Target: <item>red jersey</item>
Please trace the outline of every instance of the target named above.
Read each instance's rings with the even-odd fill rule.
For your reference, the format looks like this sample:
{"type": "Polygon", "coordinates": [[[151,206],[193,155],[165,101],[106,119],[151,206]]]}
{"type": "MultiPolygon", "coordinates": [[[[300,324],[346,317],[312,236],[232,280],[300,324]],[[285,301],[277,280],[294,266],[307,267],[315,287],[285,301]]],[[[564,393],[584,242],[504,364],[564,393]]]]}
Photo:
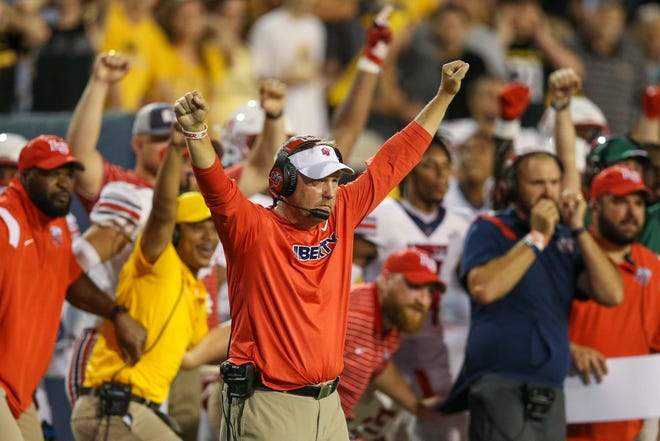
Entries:
{"type": "Polygon", "coordinates": [[[239,364],[253,362],[262,375],[264,385],[281,390],[289,390],[330,380],[338,376],[342,370],[352,264],[353,230],[415,166],[431,141],[431,135],[414,121],[386,142],[370,161],[368,169],[352,182],[338,188],[335,208],[329,219],[311,230],[299,230],[273,211],[248,201],[240,192],[236,181],[226,176],[218,160],[208,169],[194,169],[199,186],[210,209],[228,260],[227,270],[233,329],[230,361],[239,364]]]}
{"type": "MultiPolygon", "coordinates": [[[[660,330],[660,260],[656,254],[639,243],[634,243],[629,256],[624,262],[617,265],[624,282],[625,296],[623,302],[614,308],[602,306],[594,302],[574,302],[569,321],[569,335],[572,342],[593,348],[603,353],[606,358],[644,355],[660,351],[660,341],[654,338],[660,330]]],[[[631,420],[600,423],[568,425],[568,441],[632,441],[642,428],[642,420],[631,420]]]]}
{"type": "Polygon", "coordinates": [[[386,334],[382,332],[382,315],[376,283],[355,285],[351,291],[350,296],[347,329],[344,353],[344,368],[341,374],[341,381],[338,389],[344,414],[350,419],[353,410],[367,388],[372,378],[380,374],[393,354],[398,350],[401,339],[401,333],[395,327],[386,334]]]}
{"type": "Polygon", "coordinates": [[[105,185],[111,182],[120,181],[129,183],[141,187],[154,187],[151,183],[139,176],[133,171],[109,162],[103,157],[102,183],[98,193],[94,195],[85,194],[76,189],[77,195],[87,213],[89,214],[98,200],[101,191],[105,185]]]}
{"type": "Polygon", "coordinates": [[[67,289],[80,275],[82,271],[72,251],[70,234],[65,217],[53,218],[47,217],[32,203],[17,177],[0,197],[0,254],[2,261],[0,268],[0,335],[2,339],[0,346],[0,386],[6,391],[8,404],[14,417],[18,417],[32,402],[32,397],[51,360],[60,320],[60,315],[67,289]]]}

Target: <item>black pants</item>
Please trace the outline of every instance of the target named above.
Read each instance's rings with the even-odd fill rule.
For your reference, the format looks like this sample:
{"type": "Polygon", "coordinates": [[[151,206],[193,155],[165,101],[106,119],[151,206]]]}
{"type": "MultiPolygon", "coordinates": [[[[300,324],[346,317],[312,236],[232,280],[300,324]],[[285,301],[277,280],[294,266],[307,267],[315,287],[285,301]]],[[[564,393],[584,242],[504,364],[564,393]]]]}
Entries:
{"type": "Polygon", "coordinates": [[[530,418],[526,413],[525,407],[526,401],[526,389],[530,386],[522,382],[495,374],[488,374],[471,385],[468,400],[470,415],[470,425],[469,429],[471,441],[566,441],[566,428],[564,395],[561,389],[552,388],[554,399],[546,414],[540,419],[530,418]]]}

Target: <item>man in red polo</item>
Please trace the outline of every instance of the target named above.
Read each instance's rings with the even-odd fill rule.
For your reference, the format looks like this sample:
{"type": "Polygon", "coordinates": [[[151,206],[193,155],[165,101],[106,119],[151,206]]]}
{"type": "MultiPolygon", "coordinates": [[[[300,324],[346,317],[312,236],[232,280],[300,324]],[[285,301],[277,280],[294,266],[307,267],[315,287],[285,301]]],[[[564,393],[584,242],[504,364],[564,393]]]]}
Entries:
{"type": "Polygon", "coordinates": [[[376,430],[382,419],[377,415],[359,415],[353,411],[369,386],[387,395],[404,408],[414,414],[421,410],[422,402],[413,392],[401,376],[391,358],[400,346],[402,334],[413,333],[420,329],[435,297],[445,290],[445,283],[439,279],[437,264],[431,255],[417,248],[409,248],[392,253],[388,258],[375,282],[353,286],[350,294],[347,330],[344,351],[344,365],[338,390],[344,412],[349,422],[349,429],[356,435],[376,430]]]}
{"type": "MultiPolygon", "coordinates": [[[[610,259],[615,263],[624,283],[624,300],[615,308],[607,308],[592,302],[574,302],[569,321],[569,334],[571,341],[571,353],[575,367],[588,381],[591,372],[595,372],[598,380],[607,382],[605,358],[647,355],[660,350],[660,261],[655,253],[638,242],[645,220],[645,202],[651,199],[651,192],[646,186],[640,173],[623,165],[614,165],[605,169],[595,176],[591,184],[590,201],[593,215],[591,233],[610,259]]],[[[631,441],[641,432],[642,420],[619,421],[569,425],[567,439],[571,441],[631,441]]]]}

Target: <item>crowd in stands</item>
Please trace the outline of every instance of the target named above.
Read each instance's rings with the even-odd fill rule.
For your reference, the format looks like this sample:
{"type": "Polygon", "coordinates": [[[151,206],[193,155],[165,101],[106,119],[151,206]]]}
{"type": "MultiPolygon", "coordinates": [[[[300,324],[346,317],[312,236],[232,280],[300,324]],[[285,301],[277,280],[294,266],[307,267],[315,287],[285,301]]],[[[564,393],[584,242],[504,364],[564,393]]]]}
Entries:
{"type": "Polygon", "coordinates": [[[660,3],[641,0],[0,0],[0,261],[0,343],[0,384],[0,439],[12,441],[160,439],[194,441],[241,439],[243,411],[271,415],[255,423],[254,439],[304,439],[288,435],[323,431],[326,439],[409,441],[660,441],[660,396],[653,416],[568,423],[563,383],[571,369],[587,384],[608,382],[608,359],[650,355],[660,350],[660,183],[660,3]],[[97,148],[104,118],[110,111],[134,115],[130,145],[112,145],[135,152],[134,164],[113,164],[97,148]],[[3,119],[67,114],[66,136],[30,137],[3,129],[3,119]],[[241,402],[230,369],[252,361],[254,397],[279,397],[241,402]],[[334,251],[352,260],[331,266],[337,286],[328,286],[325,271],[301,271],[299,262],[322,261],[334,251]],[[315,246],[294,245],[291,258],[273,243],[284,237],[301,243],[310,230],[322,238],[329,220],[335,231],[315,246]],[[299,394],[310,400],[342,400],[315,421],[311,406],[286,401],[299,394]],[[295,199],[301,187],[340,202],[308,207],[295,199]],[[241,298],[240,292],[298,292],[304,300],[241,298]],[[342,374],[298,384],[309,371],[327,373],[340,364],[342,374]],[[347,296],[310,300],[317,291],[328,295],[340,289],[347,296]],[[82,213],[69,213],[72,197],[81,201],[82,213]],[[279,216],[292,224],[290,231],[268,219],[279,216]],[[322,304],[326,312],[311,314],[308,302],[322,304]],[[313,161],[327,160],[332,172],[313,167],[313,161]],[[48,246],[25,251],[31,239],[48,246]],[[91,225],[80,232],[75,214],[91,225]],[[260,336],[255,350],[246,329],[260,336]],[[306,345],[316,335],[319,348],[306,345]]]}

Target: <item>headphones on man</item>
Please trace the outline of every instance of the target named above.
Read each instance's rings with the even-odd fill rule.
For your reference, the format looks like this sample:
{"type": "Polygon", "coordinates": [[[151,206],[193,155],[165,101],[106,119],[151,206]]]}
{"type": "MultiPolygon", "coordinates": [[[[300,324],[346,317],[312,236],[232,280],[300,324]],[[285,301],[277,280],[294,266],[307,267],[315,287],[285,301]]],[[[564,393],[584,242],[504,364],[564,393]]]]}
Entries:
{"type": "Polygon", "coordinates": [[[558,156],[550,152],[539,150],[537,151],[532,151],[519,155],[513,156],[506,161],[503,169],[501,178],[497,182],[495,188],[494,197],[497,207],[501,208],[505,208],[508,203],[518,200],[518,169],[521,162],[530,157],[535,156],[543,156],[554,159],[559,168],[562,176],[564,172],[564,168],[563,164],[558,156]]]}
{"type": "Polygon", "coordinates": [[[294,193],[297,183],[298,176],[296,167],[292,164],[289,157],[303,150],[322,144],[327,146],[333,148],[339,161],[343,163],[343,159],[339,150],[333,145],[317,137],[309,136],[298,136],[290,138],[280,149],[277,154],[274,164],[269,175],[269,192],[275,200],[279,200],[294,193]]]}

